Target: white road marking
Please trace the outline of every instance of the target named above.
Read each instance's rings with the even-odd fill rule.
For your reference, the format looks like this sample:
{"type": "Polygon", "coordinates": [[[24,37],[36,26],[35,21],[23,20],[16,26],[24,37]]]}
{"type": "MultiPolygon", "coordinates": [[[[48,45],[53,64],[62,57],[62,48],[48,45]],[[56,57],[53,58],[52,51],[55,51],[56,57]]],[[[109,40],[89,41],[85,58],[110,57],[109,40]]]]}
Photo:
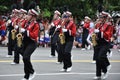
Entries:
{"type": "MultiPolygon", "coordinates": [[[[65,72],[63,73],[47,73],[35,74],[38,76],[49,76],[62,75],[92,75],[96,73],[81,73],[71,72],[67,73],[69,72],[65,72]]],[[[12,76],[10,77],[15,76],[23,76],[25,74],[2,74],[4,75],[0,75],[0,77],[5,77],[12,76]]],[[[108,73],[111,75],[120,75],[120,73],[108,73]]]]}

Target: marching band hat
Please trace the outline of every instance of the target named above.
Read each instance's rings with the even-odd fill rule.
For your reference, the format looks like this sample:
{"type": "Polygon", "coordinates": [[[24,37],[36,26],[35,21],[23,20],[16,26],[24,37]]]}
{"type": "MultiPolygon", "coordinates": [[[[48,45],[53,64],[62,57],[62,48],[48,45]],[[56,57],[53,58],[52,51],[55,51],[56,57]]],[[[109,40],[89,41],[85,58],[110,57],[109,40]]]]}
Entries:
{"type": "Polygon", "coordinates": [[[25,13],[26,15],[27,11],[28,10],[21,9],[20,8],[20,13],[25,13]]]}
{"type": "Polygon", "coordinates": [[[15,9],[11,12],[19,13],[20,11],[21,10],[15,9]]]}
{"type": "Polygon", "coordinates": [[[37,11],[33,9],[30,9],[28,12],[28,14],[35,16],[38,16],[39,15],[37,11]]]}
{"type": "Polygon", "coordinates": [[[117,13],[116,16],[120,17],[120,13],[117,13]]]}
{"type": "Polygon", "coordinates": [[[91,18],[87,16],[85,16],[85,19],[91,20],[91,18]]]}
{"type": "Polygon", "coordinates": [[[63,18],[67,18],[71,16],[73,14],[71,12],[67,11],[63,13],[63,18]]]}
{"type": "Polygon", "coordinates": [[[103,11],[100,13],[100,17],[107,18],[109,14],[109,13],[103,11]]]}
{"type": "Polygon", "coordinates": [[[72,14],[70,11],[66,11],[66,15],[71,16],[72,14]]]}
{"type": "Polygon", "coordinates": [[[58,14],[60,17],[61,13],[57,10],[53,12],[55,13],[53,14],[58,14]]]}
{"type": "Polygon", "coordinates": [[[113,17],[109,14],[108,13],[108,18],[112,18],[113,17]]]}

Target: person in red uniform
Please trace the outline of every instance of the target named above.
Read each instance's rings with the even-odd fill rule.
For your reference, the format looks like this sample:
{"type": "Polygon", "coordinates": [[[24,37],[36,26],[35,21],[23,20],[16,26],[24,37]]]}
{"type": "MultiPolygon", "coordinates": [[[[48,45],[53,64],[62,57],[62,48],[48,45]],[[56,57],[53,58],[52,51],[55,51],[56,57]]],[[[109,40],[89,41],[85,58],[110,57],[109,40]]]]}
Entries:
{"type": "Polygon", "coordinates": [[[110,69],[110,64],[107,57],[107,51],[109,50],[110,44],[110,40],[112,36],[113,33],[111,32],[113,29],[114,28],[110,26],[112,25],[108,22],[107,21],[108,13],[104,12],[102,12],[100,16],[100,21],[101,21],[97,26],[96,24],[96,29],[94,31],[97,35],[97,44],[95,50],[96,48],[95,52],[96,50],[95,54],[96,52],[96,77],[94,77],[95,80],[104,79],[106,79],[108,75],[108,73],[110,69]],[[103,72],[103,74],[104,72],[103,77],[101,73],[103,72]]]}
{"type": "MultiPolygon", "coordinates": [[[[25,24],[27,21],[28,20],[24,19],[24,17],[27,13],[27,11],[23,9],[20,9],[19,18],[17,21],[16,26],[15,24],[14,29],[16,29],[18,35],[19,34],[19,30],[20,28],[24,28],[25,24]]],[[[15,47],[14,58],[13,62],[10,64],[19,64],[20,59],[19,61],[19,55],[21,52],[22,47],[19,47],[17,44],[17,34],[16,36],[15,43],[15,47]]]]}
{"type": "Polygon", "coordinates": [[[9,20],[7,22],[7,27],[9,32],[8,37],[8,55],[5,56],[8,57],[12,57],[14,49],[14,44],[15,42],[12,38],[12,32],[11,32],[14,28],[14,26],[16,23],[18,19],[19,10],[18,9],[14,9],[13,11],[12,9],[12,15],[11,15],[9,20]]]}
{"type": "Polygon", "coordinates": [[[60,17],[61,13],[57,10],[53,12],[55,13],[54,14],[53,19],[51,23],[51,26],[49,34],[51,37],[51,53],[50,57],[55,57],[55,49],[58,53],[57,45],[56,44],[58,40],[58,38],[59,32],[57,31],[58,25],[60,25],[61,20],[60,17]]]}
{"type": "Polygon", "coordinates": [[[73,45],[74,38],[76,34],[76,26],[74,22],[72,17],[72,13],[68,11],[66,11],[66,15],[63,17],[65,22],[64,27],[62,27],[62,32],[64,33],[65,39],[64,49],[63,58],[63,69],[59,70],[62,71],[67,72],[71,71],[72,67],[71,54],[71,52],[73,45]]]}
{"type": "Polygon", "coordinates": [[[110,41],[110,48],[108,51],[108,55],[107,53],[108,58],[112,57],[112,51],[110,49],[113,48],[113,37],[115,33],[115,29],[114,20],[113,20],[111,15],[108,15],[108,21],[111,27],[112,28],[113,28],[111,31],[112,37],[110,41]]]}
{"type": "Polygon", "coordinates": [[[89,34],[90,22],[91,19],[87,16],[86,15],[84,22],[83,28],[82,39],[82,49],[80,50],[85,50],[85,46],[87,45],[88,47],[89,45],[87,41],[87,38],[89,34]]]}
{"type": "Polygon", "coordinates": [[[21,80],[31,80],[35,77],[35,73],[36,74],[34,70],[30,59],[31,59],[31,56],[37,47],[38,34],[40,29],[38,28],[40,28],[38,22],[36,20],[37,16],[39,15],[38,12],[33,9],[32,9],[28,11],[27,19],[28,21],[25,26],[25,27],[20,29],[20,32],[22,32],[24,37],[23,40],[23,52],[22,53],[24,65],[24,70],[25,74],[23,79],[21,80]]]}

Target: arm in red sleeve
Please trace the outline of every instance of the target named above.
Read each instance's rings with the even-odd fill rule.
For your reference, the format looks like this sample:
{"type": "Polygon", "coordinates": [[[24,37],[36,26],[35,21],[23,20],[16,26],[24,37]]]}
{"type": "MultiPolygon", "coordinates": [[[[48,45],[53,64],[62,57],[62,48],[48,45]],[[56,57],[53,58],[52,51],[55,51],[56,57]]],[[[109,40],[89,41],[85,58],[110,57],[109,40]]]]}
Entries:
{"type": "Polygon", "coordinates": [[[74,36],[76,35],[76,26],[73,21],[70,21],[70,22],[67,27],[67,30],[69,30],[69,35],[74,36]]]}
{"type": "Polygon", "coordinates": [[[71,30],[69,30],[69,32],[72,36],[76,36],[76,25],[74,23],[71,28],[71,30]]]}
{"type": "Polygon", "coordinates": [[[29,35],[31,39],[36,40],[37,40],[39,31],[40,26],[39,28],[39,24],[35,24],[33,30],[31,31],[29,31],[29,35]]]}
{"type": "Polygon", "coordinates": [[[24,28],[27,21],[28,20],[23,20],[21,24],[21,27],[24,28]]]}
{"type": "Polygon", "coordinates": [[[57,20],[56,20],[53,22],[55,26],[58,26],[60,23],[60,19],[59,19],[57,20]]]}
{"type": "Polygon", "coordinates": [[[106,40],[110,41],[111,38],[113,33],[113,27],[111,26],[107,26],[109,27],[105,30],[107,31],[104,31],[103,35],[106,40]]]}

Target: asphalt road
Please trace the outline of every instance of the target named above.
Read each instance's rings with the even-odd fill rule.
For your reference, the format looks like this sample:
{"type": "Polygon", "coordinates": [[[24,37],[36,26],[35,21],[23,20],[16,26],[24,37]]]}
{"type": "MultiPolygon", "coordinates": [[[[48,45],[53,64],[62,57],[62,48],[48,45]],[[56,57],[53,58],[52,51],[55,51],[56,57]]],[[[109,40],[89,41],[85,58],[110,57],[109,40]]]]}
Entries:
{"type": "MultiPolygon", "coordinates": [[[[95,68],[96,68],[95,64],[93,64],[91,63],[93,54],[93,50],[82,51],[79,49],[75,49],[75,48],[72,50],[73,60],[72,59],[73,64],[72,71],[70,72],[60,72],[60,71],[62,68],[63,64],[56,64],[57,60],[57,56],[56,58],[51,58],[49,57],[50,53],[50,48],[37,48],[35,52],[33,54],[31,59],[32,61],[33,66],[37,74],[36,75],[34,79],[35,80],[93,80],[93,78],[95,75],[95,68]]],[[[22,61],[22,57],[21,56],[21,60],[20,64],[16,65],[12,65],[10,64],[13,60],[13,58],[8,58],[4,57],[7,55],[7,47],[0,47],[0,80],[21,80],[23,78],[24,74],[24,69],[23,67],[24,65],[22,61]]],[[[108,78],[105,80],[120,80],[120,52],[119,52],[116,50],[112,49],[113,53],[113,55],[111,59],[110,60],[112,67],[109,74],[108,78]]]]}

